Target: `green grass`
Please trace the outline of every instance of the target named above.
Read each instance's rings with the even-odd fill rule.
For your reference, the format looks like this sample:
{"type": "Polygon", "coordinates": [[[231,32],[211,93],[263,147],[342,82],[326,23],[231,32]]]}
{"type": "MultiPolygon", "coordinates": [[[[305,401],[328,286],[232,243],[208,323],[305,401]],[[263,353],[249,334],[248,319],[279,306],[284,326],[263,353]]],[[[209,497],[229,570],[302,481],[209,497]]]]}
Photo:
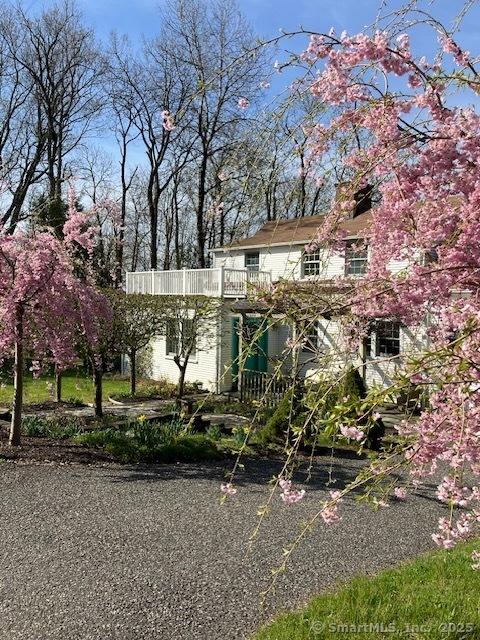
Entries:
{"type": "Polygon", "coordinates": [[[480,541],[461,545],[449,552],[442,551],[423,556],[410,563],[383,572],[372,578],[361,576],[354,579],[336,591],[314,598],[303,611],[284,615],[257,633],[252,640],[321,640],[354,638],[358,640],[373,640],[401,638],[405,640],[441,640],[462,638],[476,640],[480,639],[480,572],[472,570],[470,555],[473,549],[480,549],[480,541]],[[383,624],[383,629],[374,627],[383,624]]]}
{"type": "MultiPolygon", "coordinates": [[[[93,402],[93,383],[90,378],[81,373],[66,373],[62,378],[62,399],[67,400],[71,398],[75,398],[85,403],[89,403],[93,402]]],[[[24,400],[25,404],[41,403],[51,399],[47,385],[47,383],[53,383],[54,379],[50,376],[43,376],[38,379],[34,379],[30,375],[25,377],[24,390],[24,400]]],[[[129,388],[129,384],[128,380],[118,380],[105,377],[103,383],[103,397],[104,401],[108,401],[108,397],[114,394],[128,392],[129,388]]],[[[0,406],[11,406],[13,394],[13,385],[9,384],[0,388],[0,406]]]]}

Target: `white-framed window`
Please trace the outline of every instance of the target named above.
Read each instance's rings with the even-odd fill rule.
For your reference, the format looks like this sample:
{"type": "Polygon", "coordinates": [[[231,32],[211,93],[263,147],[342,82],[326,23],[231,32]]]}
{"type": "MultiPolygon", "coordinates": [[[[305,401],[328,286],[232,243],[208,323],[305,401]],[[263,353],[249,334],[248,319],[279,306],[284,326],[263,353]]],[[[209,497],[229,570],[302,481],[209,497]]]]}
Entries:
{"type": "Polygon", "coordinates": [[[260,263],[260,255],[258,251],[256,252],[249,252],[245,253],[245,260],[244,264],[248,271],[253,271],[258,272],[260,263]]]}
{"type": "Polygon", "coordinates": [[[367,271],[368,253],[367,245],[361,240],[348,240],[346,244],[345,257],[345,275],[350,276],[360,276],[365,275],[367,271]]]}
{"type": "Polygon", "coordinates": [[[195,324],[193,319],[186,319],[182,321],[182,332],[181,334],[185,350],[191,349],[190,353],[190,357],[195,357],[197,349],[197,343],[195,331],[195,324]]]}
{"type": "Polygon", "coordinates": [[[376,337],[376,356],[394,356],[399,355],[401,351],[400,330],[400,323],[392,321],[378,321],[376,324],[375,339],[376,337]]]}
{"type": "Polygon", "coordinates": [[[197,344],[195,332],[195,328],[193,319],[178,320],[173,318],[166,321],[166,355],[172,356],[185,353],[191,346],[190,357],[195,357],[197,350],[197,344]]]}
{"type": "Polygon", "coordinates": [[[166,355],[176,355],[179,350],[179,343],[180,339],[179,332],[179,325],[177,319],[168,319],[166,322],[166,355]]]}
{"type": "Polygon", "coordinates": [[[321,260],[320,249],[312,252],[304,252],[302,258],[302,270],[303,276],[320,275],[321,271],[321,260]]]}

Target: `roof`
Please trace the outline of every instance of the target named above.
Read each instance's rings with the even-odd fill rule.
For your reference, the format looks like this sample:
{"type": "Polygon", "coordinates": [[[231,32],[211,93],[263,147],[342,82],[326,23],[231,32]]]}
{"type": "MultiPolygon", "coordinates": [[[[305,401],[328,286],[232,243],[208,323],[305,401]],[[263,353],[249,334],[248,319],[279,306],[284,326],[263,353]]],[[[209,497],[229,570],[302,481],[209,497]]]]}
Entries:
{"type": "MultiPolygon", "coordinates": [[[[325,215],[314,216],[283,220],[269,221],[252,236],[226,246],[214,249],[214,251],[222,251],[270,246],[305,244],[312,241],[325,220],[325,215]]],[[[362,237],[370,226],[372,219],[371,210],[340,223],[339,227],[346,231],[348,238],[362,237]]]]}

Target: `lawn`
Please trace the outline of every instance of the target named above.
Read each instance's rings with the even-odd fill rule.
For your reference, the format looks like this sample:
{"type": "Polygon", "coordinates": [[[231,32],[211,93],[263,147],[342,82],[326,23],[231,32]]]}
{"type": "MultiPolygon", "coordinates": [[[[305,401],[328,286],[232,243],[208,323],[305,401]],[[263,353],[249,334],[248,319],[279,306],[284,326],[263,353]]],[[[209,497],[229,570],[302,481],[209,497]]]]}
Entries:
{"type": "Polygon", "coordinates": [[[317,597],[301,612],[284,615],[257,633],[252,640],[318,640],[338,638],[354,638],[358,640],[378,640],[386,638],[400,638],[406,640],[480,639],[480,571],[472,570],[470,555],[472,550],[480,548],[480,540],[473,543],[459,546],[450,552],[442,551],[423,556],[412,562],[383,572],[374,577],[359,576],[337,590],[317,597]]]}
{"type": "MultiPolygon", "coordinates": [[[[82,372],[74,372],[72,371],[65,374],[62,378],[62,400],[76,399],[86,403],[91,403],[93,400],[93,383],[90,377],[88,377],[82,372]]],[[[24,390],[24,400],[26,404],[44,402],[51,399],[48,384],[53,384],[54,378],[46,375],[34,380],[30,375],[25,377],[24,390]]],[[[129,390],[129,384],[128,380],[123,380],[113,379],[106,376],[103,382],[103,398],[105,402],[111,394],[127,393],[129,390]]],[[[5,406],[10,406],[13,395],[13,387],[11,383],[4,386],[0,387],[0,405],[5,406]]]]}

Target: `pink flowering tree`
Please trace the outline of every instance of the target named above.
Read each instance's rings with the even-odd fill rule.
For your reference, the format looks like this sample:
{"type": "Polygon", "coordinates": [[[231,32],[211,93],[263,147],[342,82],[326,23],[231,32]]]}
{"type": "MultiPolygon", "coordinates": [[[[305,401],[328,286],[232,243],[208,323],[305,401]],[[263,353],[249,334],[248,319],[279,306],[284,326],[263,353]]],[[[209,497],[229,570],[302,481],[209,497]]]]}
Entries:
{"type": "MultiPolygon", "coordinates": [[[[409,33],[399,33],[396,23],[387,31],[354,34],[310,33],[307,49],[293,61],[295,66],[303,65],[306,71],[294,90],[307,92],[331,110],[331,118],[324,109],[321,122],[305,122],[310,173],[317,171],[318,180],[337,160],[342,149],[342,169],[349,177],[327,212],[322,226],[305,251],[345,249],[345,234],[341,227],[358,202],[356,195],[374,188],[378,196],[368,237],[369,264],[367,274],[360,278],[338,277],[335,281],[300,283],[283,281],[264,294],[263,300],[290,320],[317,317],[336,317],[341,325],[344,354],[357,360],[370,324],[379,319],[393,319],[406,327],[423,330],[423,339],[407,357],[397,359],[389,388],[372,387],[365,398],[339,401],[322,420],[317,420],[328,393],[313,398],[304,426],[295,433],[295,443],[288,447],[286,465],[271,491],[281,488],[284,502],[295,502],[300,495],[289,501],[290,486],[284,483],[305,431],[315,424],[330,437],[343,437],[362,448],[383,404],[415,387],[426,399],[417,415],[408,415],[398,428],[397,445],[375,459],[348,487],[334,491],[305,527],[298,544],[314,521],[335,522],[341,517],[340,505],[347,492],[364,488],[365,498],[378,507],[387,506],[391,496],[400,501],[423,480],[440,471],[437,497],[448,506],[448,514],[439,521],[439,531],[432,536],[437,544],[447,549],[474,532],[480,521],[480,288],[480,116],[475,108],[480,90],[480,79],[475,60],[438,22],[423,13],[413,12],[406,23],[413,30],[416,21],[428,26],[438,47],[435,58],[418,57],[412,52],[409,33]],[[397,486],[394,475],[404,468],[404,486],[397,486]]],[[[297,334],[289,348],[291,358],[303,337],[297,334]]],[[[297,545],[292,544],[285,554],[284,565],[297,545]]],[[[227,490],[234,489],[231,475],[227,490]]]]}
{"type": "Polygon", "coordinates": [[[14,357],[14,392],[10,444],[14,446],[20,444],[23,395],[23,380],[26,355],[32,358],[34,375],[39,374],[42,362],[54,363],[57,369],[61,371],[72,364],[76,356],[74,339],[79,330],[92,345],[97,341],[97,318],[108,317],[109,307],[105,299],[90,283],[87,275],[79,276],[78,256],[80,250],[89,254],[92,250],[95,230],[91,226],[87,215],[78,212],[70,205],[68,217],[63,229],[64,240],[60,240],[51,229],[24,231],[17,231],[13,236],[0,229],[0,352],[2,359],[14,357]]]}
{"type": "MultiPolygon", "coordinates": [[[[450,516],[442,519],[434,541],[447,548],[469,535],[480,518],[478,486],[464,487],[464,477],[480,475],[480,360],[479,287],[480,247],[478,240],[480,229],[480,118],[473,107],[456,106],[455,93],[460,92],[462,105],[470,92],[474,102],[480,88],[480,79],[473,58],[435,21],[427,19],[440,46],[440,53],[433,61],[413,56],[407,32],[392,39],[387,31],[369,34],[313,34],[301,60],[318,73],[305,89],[320,100],[341,110],[331,121],[311,128],[310,163],[320,165],[341,138],[353,134],[361,142],[343,159],[351,174],[341,198],[336,199],[313,246],[336,246],[343,241],[340,225],[355,205],[354,194],[368,185],[376,185],[381,197],[379,205],[373,209],[369,240],[370,263],[367,275],[354,283],[347,279],[337,286],[350,288],[351,316],[359,319],[350,338],[360,348],[367,322],[377,318],[394,318],[407,327],[425,326],[426,341],[398,370],[392,386],[383,393],[384,398],[416,384],[428,390],[429,402],[418,418],[407,419],[401,427],[403,462],[407,462],[413,485],[440,467],[445,475],[438,488],[438,498],[450,506],[450,516]],[[456,516],[456,506],[470,508],[456,516]],[[404,265],[398,270],[391,268],[395,263],[404,265]]],[[[357,441],[363,438],[358,419],[372,411],[368,401],[357,412],[357,423],[342,425],[342,414],[338,415],[339,429],[357,441]]],[[[373,469],[376,481],[398,468],[399,462],[390,455],[373,469]]],[[[377,388],[369,397],[373,407],[383,400],[377,388]]]]}

